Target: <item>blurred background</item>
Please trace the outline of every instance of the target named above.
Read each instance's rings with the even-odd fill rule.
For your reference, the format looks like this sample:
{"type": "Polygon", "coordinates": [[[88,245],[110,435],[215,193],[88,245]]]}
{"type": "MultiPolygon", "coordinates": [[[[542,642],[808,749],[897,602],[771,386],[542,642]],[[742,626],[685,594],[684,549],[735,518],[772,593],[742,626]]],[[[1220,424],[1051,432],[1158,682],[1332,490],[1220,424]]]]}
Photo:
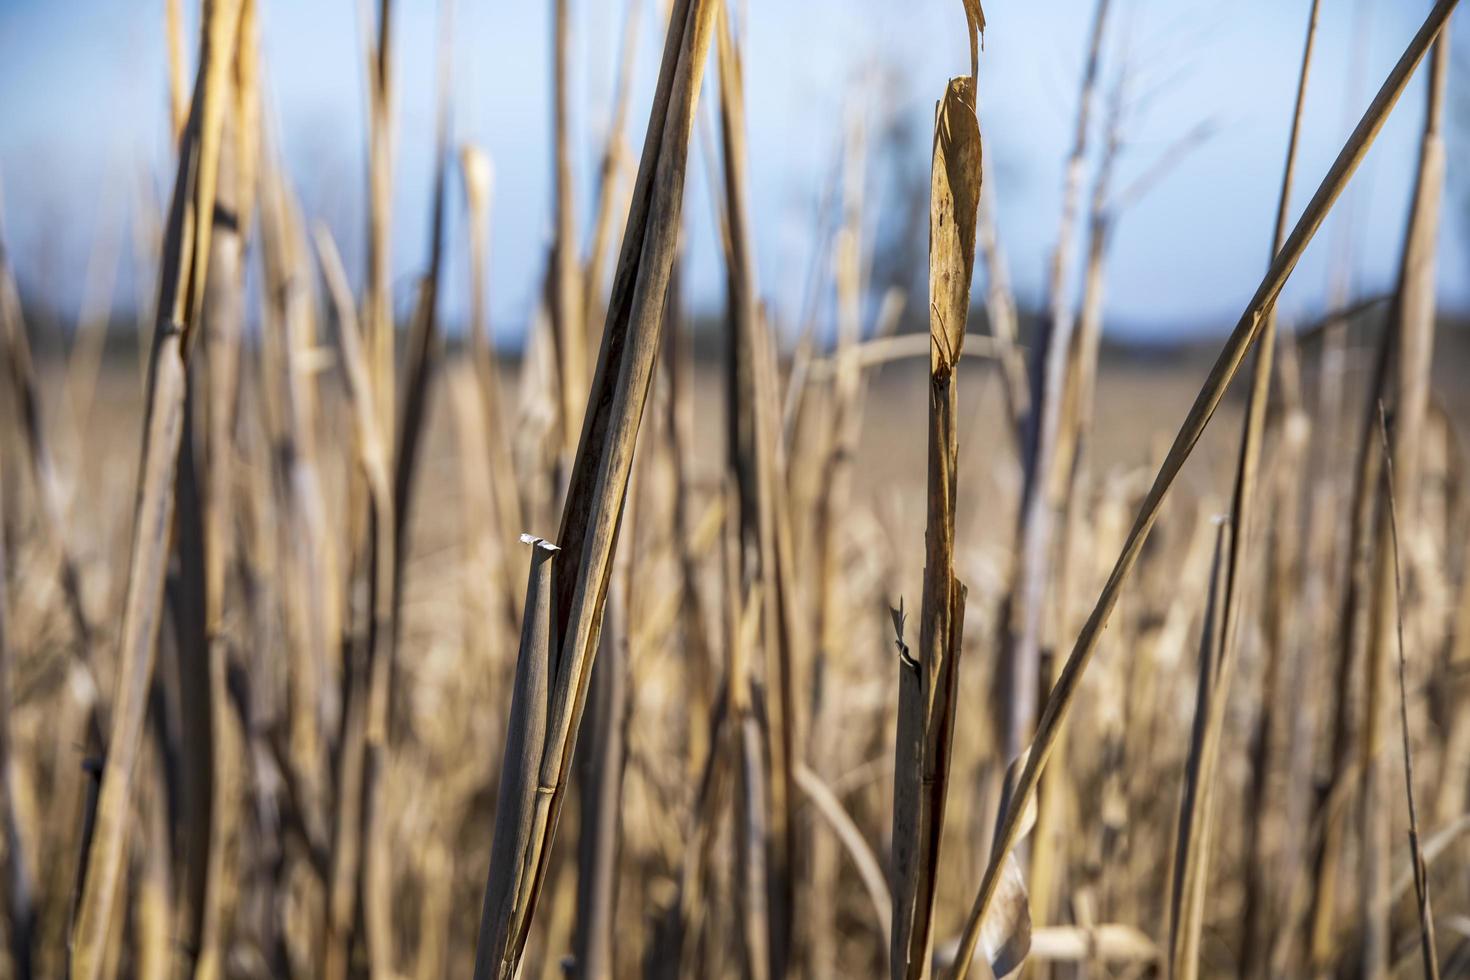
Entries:
{"type": "MultiPolygon", "coordinates": [[[[1122,147],[1115,188],[1154,172],[1120,218],[1109,266],[1106,325],[1112,340],[1162,342],[1206,336],[1231,326],[1264,268],[1308,4],[1273,0],[1125,0],[1109,24],[1094,128],[1101,133],[1115,99],[1122,147]]],[[[782,324],[798,319],[817,240],[837,218],[830,201],[848,128],[859,121],[869,142],[867,221],[875,254],[870,303],[891,283],[919,284],[924,273],[930,106],[948,74],[967,57],[963,23],[939,1],[805,0],[738,4],[745,31],[752,206],[762,293],[782,324]]],[[[142,199],[160,207],[171,176],[162,2],[6,0],[0,6],[0,164],[8,229],[27,305],[54,310],[63,324],[75,317],[91,248],[100,236],[128,243],[130,217],[142,199]]],[[[496,168],[490,303],[498,342],[518,346],[535,304],[549,240],[551,206],[550,17],[539,4],[459,3],[453,30],[453,138],[488,148],[496,168]]],[[[1021,308],[1042,307],[1047,256],[1054,237],[1091,6],[1082,0],[1035,4],[993,0],[981,70],[981,112],[999,229],[1021,308]]],[[[357,287],[362,266],[367,110],[359,10],[350,0],[262,4],[261,25],[268,118],[309,215],[331,223],[357,287]]],[[[1419,77],[1286,290],[1280,306],[1289,319],[1322,311],[1334,287],[1354,295],[1381,292],[1391,283],[1405,223],[1423,104],[1419,77]],[[1350,281],[1333,283],[1329,268],[1350,269],[1350,281]]],[[[1295,202],[1300,209],[1429,4],[1333,0],[1324,4],[1305,120],[1295,202]]],[[[655,0],[574,3],[572,105],[580,233],[586,235],[615,88],[627,4],[640,8],[629,139],[642,132],[656,64],[663,6],[655,0]]],[[[397,144],[393,265],[406,283],[425,253],[432,144],[436,4],[395,6],[397,144]]],[[[1453,315],[1470,307],[1470,197],[1465,134],[1470,125],[1470,90],[1452,70],[1450,174],[1439,269],[1441,304],[1453,315]]],[[[696,313],[717,313],[723,290],[705,182],[714,129],[706,106],[690,185],[689,292],[696,313]]],[[[153,288],[124,247],[114,301],[122,316],[153,288]]],[[[464,248],[451,248],[445,315],[450,332],[466,314],[464,248]]],[[[463,241],[462,205],[451,208],[451,241],[463,241]]],[[[1470,62],[1470,38],[1459,32],[1455,66],[1470,62]]],[[[407,317],[412,296],[400,288],[398,316],[407,317]]],[[[1105,140],[1089,141],[1095,159],[1105,140]]]]}

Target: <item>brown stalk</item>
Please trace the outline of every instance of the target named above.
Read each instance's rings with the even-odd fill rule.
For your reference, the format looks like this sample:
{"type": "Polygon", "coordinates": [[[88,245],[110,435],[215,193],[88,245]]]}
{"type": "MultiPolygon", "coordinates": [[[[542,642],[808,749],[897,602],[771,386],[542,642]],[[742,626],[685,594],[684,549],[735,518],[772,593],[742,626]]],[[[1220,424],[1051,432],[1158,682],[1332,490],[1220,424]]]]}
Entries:
{"type": "Polygon", "coordinates": [[[635,1],[627,4],[623,30],[618,72],[614,90],[613,108],[602,155],[591,236],[582,292],[584,299],[589,343],[595,343],[597,338],[590,333],[595,324],[596,304],[600,302],[617,200],[616,189],[623,162],[629,154],[624,133],[631,98],[632,74],[636,59],[640,17],[643,4],[635,1]]]}
{"type": "Polygon", "coordinates": [[[369,110],[367,276],[364,322],[367,339],[366,348],[381,437],[385,445],[392,445],[395,422],[394,324],[391,258],[393,176],[392,23],[392,0],[377,0],[376,37],[371,39],[366,36],[373,26],[372,0],[359,0],[359,16],[364,34],[369,110]]]}
{"type": "MultiPolygon", "coordinates": [[[[907,934],[907,950],[892,963],[893,974],[916,978],[929,976],[933,936],[933,917],[955,716],[958,710],[958,672],[966,589],[954,575],[954,545],[958,458],[958,396],[956,372],[963,347],[975,255],[976,221],[981,189],[981,139],[975,112],[973,78],[952,78],[936,110],[930,201],[930,340],[928,470],[926,542],[918,663],[923,719],[922,777],[916,819],[907,816],[900,822],[916,827],[911,907],[895,908],[895,934],[907,934]]],[[[910,886],[905,882],[897,890],[907,898],[910,886]]]]}
{"type": "Polygon", "coordinates": [[[1233,529],[1227,520],[1221,520],[1218,527],[1205,617],[1201,633],[1194,718],[1179,810],[1178,825],[1172,845],[1173,857],[1169,913],[1169,976],[1181,980],[1193,980],[1197,975],[1208,875],[1208,863],[1213,826],[1213,812],[1209,782],[1213,774],[1210,739],[1217,714],[1222,714],[1229,690],[1222,686],[1221,668],[1225,655],[1224,641],[1228,579],[1228,567],[1233,529]]]}
{"type": "Polygon", "coordinates": [[[523,540],[532,546],[531,567],[526,596],[526,610],[505,742],[504,761],[501,771],[496,824],[491,853],[491,869],[508,868],[512,873],[501,875],[492,872],[485,893],[475,971],[476,978],[512,974],[488,959],[488,953],[512,945],[518,927],[515,899],[530,884],[523,879],[527,869],[515,866],[532,843],[530,836],[548,717],[552,631],[555,627],[552,563],[560,549],[541,539],[523,535],[523,540]],[[506,812],[513,807],[517,812],[510,818],[506,812]]]}
{"type": "Polygon", "coordinates": [[[652,374],[670,269],[676,247],[689,137],[709,39],[718,5],[717,0],[682,0],[674,9],[611,299],[581,442],[569,482],[560,535],[568,559],[552,572],[553,611],[548,672],[552,694],[535,791],[521,799],[503,799],[496,833],[528,844],[492,858],[475,975],[509,977],[517,969],[547,868],[595,654],[604,598],[639,425],[652,374]]]}
{"type": "Polygon", "coordinates": [[[192,331],[202,306],[214,213],[217,170],[229,67],[234,63],[240,0],[215,0],[205,4],[200,58],[188,128],[182,142],[159,284],[159,326],[154,336],[126,600],[119,634],[117,691],[96,820],[73,938],[72,976],[92,980],[101,975],[108,952],[108,928],[114,912],[128,834],[134,776],[152,677],[170,527],[174,508],[173,482],[178,463],[187,380],[186,364],[192,331]]]}
{"type": "MultiPolygon", "coordinates": [[[[627,727],[630,690],[631,590],[631,570],[640,477],[633,478],[621,532],[630,535],[624,548],[615,555],[609,591],[610,604],[599,641],[601,649],[592,670],[588,716],[580,744],[578,866],[574,945],[574,970],[577,977],[596,978],[615,976],[616,952],[615,922],[618,859],[622,844],[623,785],[628,751],[627,727]]],[[[638,470],[647,471],[647,453],[635,459],[642,462],[638,470]]]]}
{"type": "MultiPolygon", "coordinates": [[[[1421,839],[1414,790],[1414,770],[1410,740],[1406,684],[1406,657],[1404,635],[1403,593],[1394,469],[1386,411],[1379,401],[1379,427],[1385,467],[1385,491],[1391,541],[1394,586],[1395,630],[1397,650],[1400,717],[1412,867],[1420,929],[1424,976],[1429,980],[1438,980],[1440,975],[1428,882],[1428,871],[1421,839]]],[[[1442,62],[1444,58],[1441,47],[1436,46],[1436,61],[1442,62]]]]}
{"type": "Polygon", "coordinates": [[[1174,481],[1260,331],[1262,315],[1271,308],[1294,267],[1381,128],[1413,72],[1456,5],[1458,0],[1438,0],[1381,88],[1301,216],[1226,343],[1187,416],[1139,510],[1119,558],[1048,699],[1015,798],[1002,823],[995,854],[985,874],[968,919],[954,975],[957,979],[966,975],[981,923],[999,884],[1000,857],[1008,853],[1018,838],[1019,806],[1031,798],[1064,719],[1076,696],[1077,686],[1128,575],[1174,481]]]}

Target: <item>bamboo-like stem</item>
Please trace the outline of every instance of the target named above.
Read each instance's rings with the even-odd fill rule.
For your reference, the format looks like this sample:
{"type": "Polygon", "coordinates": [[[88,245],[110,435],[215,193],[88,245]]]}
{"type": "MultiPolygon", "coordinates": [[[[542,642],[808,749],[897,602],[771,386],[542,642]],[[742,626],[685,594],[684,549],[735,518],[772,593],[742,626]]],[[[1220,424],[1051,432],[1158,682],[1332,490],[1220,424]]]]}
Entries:
{"type": "Polygon", "coordinates": [[[552,610],[549,674],[551,695],[535,790],[520,798],[505,798],[497,818],[497,836],[529,843],[492,856],[476,964],[476,977],[510,977],[518,968],[530,923],[545,878],[595,655],[608,579],[640,420],[652,375],[668,281],[676,245],[690,131],[718,0],[681,0],[674,8],[610,304],[578,453],[570,475],[559,538],[568,558],[551,574],[552,610]]]}
{"type": "Polygon", "coordinates": [[[1271,308],[1306,247],[1357,168],[1421,60],[1459,0],[1438,0],[1409,44],[1339,154],[1268,271],[1214,364],[1141,506],[1118,559],[1050,694],[1013,800],[1000,827],[994,852],[967,920],[953,976],[958,980],[967,974],[983,919],[999,884],[1001,861],[1019,837],[1022,808],[1030,799],[1075,696],[1080,678],[1097,646],[1097,642],[1171,486],[1208,423],[1245,356],[1260,332],[1262,315],[1271,308]]]}
{"type": "Polygon", "coordinates": [[[178,460],[186,389],[186,364],[192,332],[202,304],[214,214],[217,169],[228,71],[234,60],[241,0],[214,0],[204,6],[202,42],[189,125],[182,143],[159,285],[159,326],[154,335],[127,591],[119,640],[117,692],[96,820],[73,939],[72,977],[94,980],[102,974],[128,834],[134,776],[152,677],[170,525],[174,508],[173,482],[178,460]]]}

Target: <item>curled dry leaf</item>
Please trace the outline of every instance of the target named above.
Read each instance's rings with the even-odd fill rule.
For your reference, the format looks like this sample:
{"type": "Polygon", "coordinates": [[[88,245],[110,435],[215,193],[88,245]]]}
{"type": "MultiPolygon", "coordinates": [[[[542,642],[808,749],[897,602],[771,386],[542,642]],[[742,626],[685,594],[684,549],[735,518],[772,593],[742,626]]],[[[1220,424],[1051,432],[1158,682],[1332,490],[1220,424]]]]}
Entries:
{"type": "Polygon", "coordinates": [[[950,79],[936,121],[931,190],[930,260],[931,341],[931,371],[947,373],[957,363],[962,349],[975,252],[975,235],[981,184],[981,139],[975,111],[975,90],[972,78],[958,77],[950,79]]]}

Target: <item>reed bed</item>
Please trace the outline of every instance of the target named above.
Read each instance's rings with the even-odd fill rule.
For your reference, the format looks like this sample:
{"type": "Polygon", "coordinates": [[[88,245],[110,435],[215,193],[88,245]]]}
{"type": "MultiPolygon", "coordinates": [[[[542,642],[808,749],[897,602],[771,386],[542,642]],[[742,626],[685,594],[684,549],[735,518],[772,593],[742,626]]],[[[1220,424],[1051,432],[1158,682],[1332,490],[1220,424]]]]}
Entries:
{"type": "MultiPolygon", "coordinates": [[[[1219,350],[1165,367],[1127,364],[1104,343],[1108,271],[1128,210],[1191,153],[1209,153],[1208,119],[1176,137],[1130,183],[1120,180],[1137,79],[1110,0],[1092,6],[1045,305],[1033,318],[1012,293],[996,203],[1007,193],[984,128],[985,14],[976,0],[948,6],[971,51],[934,102],[927,174],[927,304],[875,273],[874,121],[861,104],[831,126],[838,152],[799,318],[788,323],[762,281],[746,83],[755,61],[742,7],[714,0],[627,5],[602,141],[588,155],[572,109],[579,4],[549,2],[550,241],[524,350],[500,350],[491,338],[489,261],[496,166],[482,147],[455,143],[452,3],[440,0],[437,78],[398,78],[392,2],[359,4],[365,93],[360,284],[331,231],[298,195],[271,120],[259,0],[203,0],[192,58],[181,2],[162,6],[176,172],[167,211],[140,197],[133,226],[156,283],[144,387],[105,354],[114,239],[99,240],[81,325],[67,348],[25,304],[0,234],[0,825],[0,977],[901,977],[1470,976],[1470,576],[1461,338],[1438,327],[1434,288],[1453,66],[1445,31],[1456,0],[1435,0],[1326,174],[1307,174],[1300,155],[1321,3],[1299,0],[1307,32],[1293,92],[1267,271],[1219,350]],[[1427,82],[1415,176],[1393,292],[1340,303],[1313,324],[1277,316],[1281,291],[1417,73],[1427,82]],[[410,84],[435,92],[427,245],[405,323],[396,323],[392,258],[398,92],[410,84]],[[717,344],[700,345],[684,278],[693,207],[710,209],[724,275],[717,344]],[[463,330],[448,321],[451,255],[469,265],[463,330]],[[647,36],[661,41],[649,105],[634,82],[647,36]],[[584,233],[574,212],[584,178],[595,202],[584,233]],[[1291,202],[1302,179],[1318,187],[1298,215],[1291,202]]],[[[1006,11],[991,9],[990,45],[1006,45],[1006,11]]]]}

